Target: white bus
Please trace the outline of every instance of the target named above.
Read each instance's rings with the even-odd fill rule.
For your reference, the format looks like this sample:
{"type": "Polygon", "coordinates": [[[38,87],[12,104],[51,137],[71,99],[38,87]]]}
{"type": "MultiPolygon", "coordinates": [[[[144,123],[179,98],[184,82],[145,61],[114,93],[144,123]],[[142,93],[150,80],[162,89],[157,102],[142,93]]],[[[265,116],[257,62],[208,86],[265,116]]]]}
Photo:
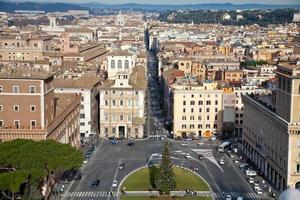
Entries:
{"type": "Polygon", "coordinates": [[[231,143],[229,142],[223,142],[220,146],[219,144],[218,151],[220,152],[224,152],[228,149],[230,148],[231,143]]]}

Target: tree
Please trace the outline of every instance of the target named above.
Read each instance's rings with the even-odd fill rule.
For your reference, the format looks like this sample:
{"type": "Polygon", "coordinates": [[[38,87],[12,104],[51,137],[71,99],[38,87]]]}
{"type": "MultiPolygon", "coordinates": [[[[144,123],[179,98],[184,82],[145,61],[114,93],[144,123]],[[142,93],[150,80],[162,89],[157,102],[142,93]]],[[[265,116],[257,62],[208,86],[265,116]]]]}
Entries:
{"type": "Polygon", "coordinates": [[[170,154],[169,143],[166,141],[164,145],[164,148],[162,156],[162,161],[157,174],[155,183],[156,189],[157,189],[163,194],[169,194],[170,191],[176,187],[175,175],[173,171],[173,165],[171,161],[170,154]]]}
{"type": "Polygon", "coordinates": [[[0,174],[0,190],[8,190],[18,194],[20,192],[20,186],[25,183],[30,185],[32,189],[40,190],[46,180],[48,180],[60,172],[79,168],[83,160],[83,156],[81,152],[72,147],[68,144],[62,144],[52,140],[35,141],[31,140],[18,139],[13,141],[1,143],[0,146],[0,167],[7,169],[5,172],[0,174]]]}

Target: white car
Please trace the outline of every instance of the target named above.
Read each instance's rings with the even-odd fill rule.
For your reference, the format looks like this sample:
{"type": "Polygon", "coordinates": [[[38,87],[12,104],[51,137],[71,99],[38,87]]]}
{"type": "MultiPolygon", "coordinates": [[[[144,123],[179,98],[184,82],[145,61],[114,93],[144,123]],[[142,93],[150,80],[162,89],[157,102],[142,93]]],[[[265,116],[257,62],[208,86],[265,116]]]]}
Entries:
{"type": "Polygon", "coordinates": [[[188,159],[192,158],[190,157],[192,156],[188,153],[184,156],[188,159]]]}
{"type": "Polygon", "coordinates": [[[238,197],[237,200],[243,200],[243,197],[238,197]]]}
{"type": "Polygon", "coordinates": [[[254,178],[250,177],[249,176],[248,182],[252,184],[254,184],[254,178]]]}
{"type": "Polygon", "coordinates": [[[259,187],[257,190],[256,188],[256,193],[260,195],[264,194],[263,193],[261,189],[259,187]]]}
{"type": "Polygon", "coordinates": [[[251,170],[247,170],[246,173],[247,176],[257,176],[257,173],[255,171],[251,170]]]}
{"type": "Polygon", "coordinates": [[[215,135],[214,137],[213,135],[211,138],[212,141],[215,141],[216,139],[215,135]]]}
{"type": "Polygon", "coordinates": [[[258,183],[254,183],[253,186],[255,190],[261,189],[260,188],[260,187],[258,183]]]}
{"type": "Polygon", "coordinates": [[[225,163],[226,162],[222,159],[220,159],[219,163],[220,165],[224,165],[225,163]]]}
{"type": "Polygon", "coordinates": [[[226,198],[226,200],[232,200],[232,196],[231,195],[227,195],[226,198]]]}
{"type": "Polygon", "coordinates": [[[186,143],[182,143],[181,146],[188,146],[188,144],[186,143]]]}
{"type": "Polygon", "coordinates": [[[112,186],[113,187],[117,187],[117,180],[114,180],[112,186]]]}
{"type": "Polygon", "coordinates": [[[86,159],[82,162],[85,164],[89,161],[86,159]]]}

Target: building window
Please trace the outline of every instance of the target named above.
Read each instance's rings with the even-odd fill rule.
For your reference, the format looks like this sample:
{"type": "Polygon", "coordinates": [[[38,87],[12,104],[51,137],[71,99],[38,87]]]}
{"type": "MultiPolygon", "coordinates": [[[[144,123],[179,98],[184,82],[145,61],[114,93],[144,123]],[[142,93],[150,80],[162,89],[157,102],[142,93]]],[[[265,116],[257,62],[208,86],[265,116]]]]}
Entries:
{"type": "Polygon", "coordinates": [[[124,120],[124,116],[122,115],[120,115],[120,121],[123,121],[124,120]]]}
{"type": "Polygon", "coordinates": [[[3,91],[3,87],[4,86],[0,85],[0,93],[4,92],[3,91]]]}
{"type": "Polygon", "coordinates": [[[132,117],[131,114],[128,114],[128,121],[131,121],[132,117]]]}
{"type": "Polygon", "coordinates": [[[120,106],[123,106],[123,100],[120,100],[120,106]]]}
{"type": "Polygon", "coordinates": [[[104,120],[107,121],[108,119],[108,114],[106,112],[104,115],[104,120]]]}
{"type": "Polygon", "coordinates": [[[36,89],[35,86],[30,86],[29,89],[29,93],[36,93],[36,89]]]}
{"type": "Polygon", "coordinates": [[[300,164],[297,164],[297,167],[296,172],[299,173],[300,173],[300,164]]]}
{"type": "Polygon", "coordinates": [[[140,93],[137,91],[135,91],[135,95],[138,95],[140,93]]]}
{"type": "Polygon", "coordinates": [[[2,120],[0,120],[0,127],[3,127],[4,125],[4,121],[2,120]]]}
{"type": "Polygon", "coordinates": [[[192,109],[191,107],[191,113],[195,112],[194,111],[193,107],[192,109]]]}
{"type": "Polygon", "coordinates": [[[30,107],[30,111],[33,112],[37,111],[36,110],[36,109],[35,105],[31,105],[30,107]]]}
{"type": "Polygon", "coordinates": [[[135,133],[138,134],[139,130],[138,128],[135,128],[135,133]]]}
{"type": "Polygon", "coordinates": [[[183,105],[185,106],[186,105],[186,101],[183,101],[183,105]]]}
{"type": "Polygon", "coordinates": [[[218,105],[218,101],[216,99],[215,104],[216,105],[218,105]]]}
{"type": "Polygon", "coordinates": [[[201,121],[202,120],[202,116],[198,116],[198,120],[201,121]]]}
{"type": "Polygon", "coordinates": [[[116,106],[116,101],[114,100],[112,100],[112,106],[116,106]]]}
{"type": "Polygon", "coordinates": [[[194,120],[194,116],[190,116],[190,120],[194,121],[192,120],[194,120]]]}
{"type": "Polygon", "coordinates": [[[80,116],[81,119],[84,119],[85,118],[85,114],[81,113],[80,116]]]}
{"type": "Polygon", "coordinates": [[[218,108],[215,108],[215,112],[218,112],[218,108]]]}
{"type": "Polygon", "coordinates": [[[30,123],[30,127],[31,129],[35,129],[36,127],[36,120],[31,120],[30,123]]]}
{"type": "Polygon", "coordinates": [[[131,100],[128,100],[128,106],[133,106],[131,104],[131,100]]]}
{"type": "Polygon", "coordinates": [[[214,129],[217,129],[217,124],[214,124],[214,129]]]}
{"type": "Polygon", "coordinates": [[[186,125],[184,123],[182,126],[182,129],[186,129],[186,125]]]}
{"type": "Polygon", "coordinates": [[[84,109],[84,105],[80,105],[81,109],[84,109]]]}
{"type": "Polygon", "coordinates": [[[198,101],[198,105],[203,105],[203,101],[198,101]]]}
{"type": "Polygon", "coordinates": [[[3,110],[3,105],[0,105],[0,112],[4,111],[3,110]]]}
{"type": "Polygon", "coordinates": [[[199,108],[199,113],[203,112],[202,111],[202,108],[199,108]]]}
{"type": "Polygon", "coordinates": [[[182,120],[186,120],[186,116],[182,116],[182,120]]]}
{"type": "Polygon", "coordinates": [[[82,122],[81,121],[80,126],[85,126],[85,124],[86,123],[82,122]]]}
{"type": "Polygon", "coordinates": [[[20,129],[20,121],[18,120],[14,120],[14,126],[16,129],[20,129]]]}
{"type": "Polygon", "coordinates": [[[81,101],[84,101],[84,96],[81,96],[81,101]]]}
{"type": "Polygon", "coordinates": [[[124,65],[125,69],[129,69],[129,61],[127,60],[126,59],[124,65]]]}
{"type": "Polygon", "coordinates": [[[206,100],[206,105],[211,105],[211,101],[209,99],[207,102],[206,100]]]}
{"type": "Polygon", "coordinates": [[[131,132],[131,128],[128,127],[127,129],[127,133],[130,134],[131,132]]]}
{"type": "Polygon", "coordinates": [[[184,109],[183,107],[183,113],[187,112],[186,111],[185,107],[184,109]]]}
{"type": "Polygon", "coordinates": [[[116,128],[114,127],[112,127],[112,134],[116,134],[116,128]]]}
{"type": "Polygon", "coordinates": [[[15,113],[16,112],[19,112],[19,105],[14,105],[13,109],[15,113]]]}
{"type": "Polygon", "coordinates": [[[118,68],[121,69],[122,67],[122,60],[118,60],[118,68]]]}
{"type": "Polygon", "coordinates": [[[13,86],[13,93],[19,93],[19,86],[13,86]]]}
{"type": "Polygon", "coordinates": [[[215,116],[215,120],[218,120],[218,116],[216,114],[215,116]]]}
{"type": "Polygon", "coordinates": [[[195,105],[195,101],[190,101],[190,105],[195,105]]]}
{"type": "Polygon", "coordinates": [[[209,129],[210,129],[210,124],[206,124],[206,128],[209,129]]]}
{"type": "Polygon", "coordinates": [[[202,129],[202,124],[198,124],[198,129],[202,129]]]}
{"type": "Polygon", "coordinates": [[[210,112],[210,108],[208,108],[207,107],[206,112],[210,112]]]}
{"type": "Polygon", "coordinates": [[[210,116],[207,116],[207,120],[210,120],[210,116]]]}
{"type": "Polygon", "coordinates": [[[107,134],[108,134],[108,128],[106,128],[108,127],[104,128],[104,133],[107,134]]]}
{"type": "Polygon", "coordinates": [[[108,100],[105,100],[105,106],[108,106],[108,100]]]}
{"type": "Polygon", "coordinates": [[[115,68],[115,60],[111,60],[111,68],[115,68]]]}

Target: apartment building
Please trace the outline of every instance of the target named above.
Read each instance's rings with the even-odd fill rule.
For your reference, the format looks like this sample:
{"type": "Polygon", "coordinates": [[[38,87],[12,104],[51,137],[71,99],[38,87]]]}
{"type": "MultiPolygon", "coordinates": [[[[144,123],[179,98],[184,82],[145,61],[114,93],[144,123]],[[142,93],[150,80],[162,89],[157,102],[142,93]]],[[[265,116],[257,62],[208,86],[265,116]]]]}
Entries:
{"type": "Polygon", "coordinates": [[[74,79],[70,78],[66,78],[60,79],[62,78],[55,79],[54,84],[54,88],[55,86],[54,92],[58,94],[81,94],[80,113],[80,133],[81,137],[88,137],[91,135],[99,134],[99,91],[98,89],[100,85],[100,76],[84,76],[74,79]]]}
{"type": "Polygon", "coordinates": [[[173,130],[175,138],[191,138],[206,137],[210,137],[214,134],[222,131],[222,96],[223,90],[217,89],[217,83],[213,82],[208,82],[200,83],[195,79],[193,80],[190,78],[185,77],[185,78],[177,80],[173,87],[173,130]]]}
{"type": "Polygon", "coordinates": [[[108,53],[107,58],[107,67],[108,77],[109,79],[113,79],[117,78],[117,74],[118,72],[122,72],[127,71],[130,75],[132,71],[132,69],[135,65],[136,60],[136,56],[132,54],[127,51],[121,50],[117,51],[116,51],[108,53]]]}
{"type": "Polygon", "coordinates": [[[143,65],[136,65],[132,70],[131,75],[128,71],[122,72],[117,72],[115,80],[111,80],[107,79],[100,87],[100,137],[105,138],[111,137],[118,138],[123,138],[127,139],[132,138],[142,138],[146,135],[144,134],[145,116],[145,99],[147,83],[146,81],[145,66],[143,65]]]}
{"type": "Polygon", "coordinates": [[[277,77],[276,102],[272,101],[271,96],[251,95],[243,95],[242,97],[244,104],[244,122],[242,138],[243,142],[243,149],[248,157],[257,167],[260,172],[278,189],[282,191],[288,188],[300,188],[300,102],[300,64],[279,63],[276,71],[277,77]]]}
{"type": "Polygon", "coordinates": [[[79,131],[79,121],[80,97],[79,95],[67,96],[58,96],[54,93],[53,74],[41,72],[30,71],[22,68],[14,69],[2,68],[0,74],[0,140],[4,141],[13,140],[18,138],[38,140],[53,139],[64,143],[68,143],[78,148],[80,144],[79,131]]]}

